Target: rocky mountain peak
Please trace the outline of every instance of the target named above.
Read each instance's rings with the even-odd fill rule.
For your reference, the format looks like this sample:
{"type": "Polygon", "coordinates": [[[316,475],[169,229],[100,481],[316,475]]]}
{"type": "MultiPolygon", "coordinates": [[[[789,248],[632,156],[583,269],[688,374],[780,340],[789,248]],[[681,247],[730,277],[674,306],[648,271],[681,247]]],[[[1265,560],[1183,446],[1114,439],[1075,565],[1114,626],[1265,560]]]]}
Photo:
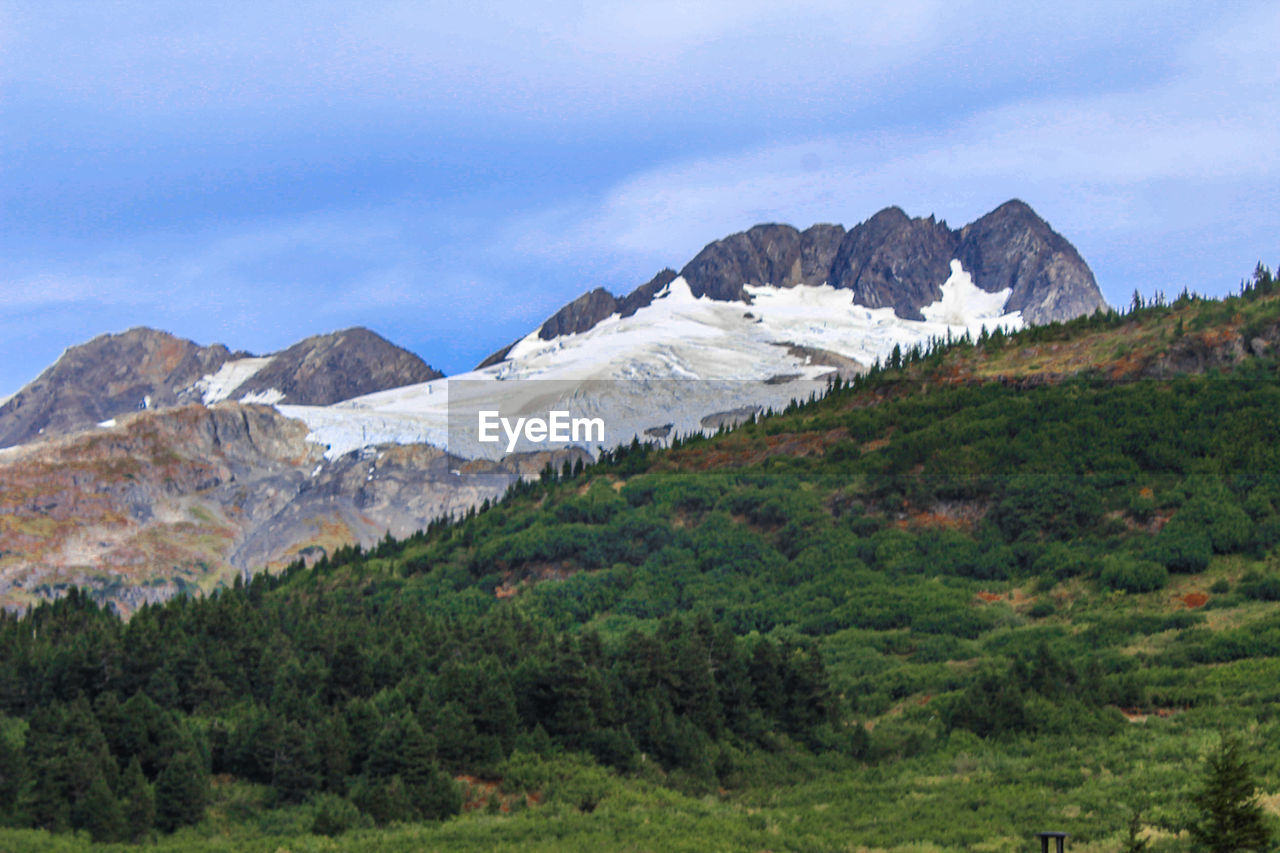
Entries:
{"type": "Polygon", "coordinates": [[[959,239],[944,225],[932,217],[911,219],[899,208],[891,206],[850,230],[841,243],[831,265],[828,281],[832,286],[852,291],[854,303],[872,308],[893,307],[898,316],[909,319],[922,319],[921,308],[936,301],[941,295],[941,285],[949,276],[949,264],[959,239]]]}
{"type": "Polygon", "coordinates": [[[121,333],[100,335],[85,343],[69,348],[57,361],[0,407],[0,447],[23,443],[44,435],[62,434],[136,410],[176,405],[191,399],[190,387],[204,375],[215,372],[227,361],[248,354],[231,352],[222,344],[204,347],[159,330],[140,327],[121,333]]]}
{"type": "Polygon", "coordinates": [[[564,306],[545,322],[539,330],[539,336],[546,341],[566,334],[575,334],[590,329],[600,321],[616,312],[619,306],[613,295],[603,288],[597,288],[586,293],[564,306]]]}
{"type": "MultiPolygon", "coordinates": [[[[49,368],[0,407],[0,448],[84,429],[135,411],[202,402],[208,389],[207,379],[228,364],[253,357],[247,352],[232,352],[223,344],[203,346],[162,331],[140,327],[121,333],[103,335],[69,349],[49,368]]],[[[263,360],[258,369],[232,389],[236,398],[273,391],[276,402],[324,405],[375,391],[429,380],[442,375],[411,354],[368,330],[356,328],[309,338],[263,360]]]]}
{"type": "Polygon", "coordinates": [[[381,390],[429,381],[443,376],[416,356],[364,327],[354,327],[336,332],[309,337],[274,355],[269,363],[236,388],[235,397],[275,390],[283,393],[280,402],[303,405],[326,405],[381,390]]]}
{"type": "Polygon", "coordinates": [[[772,285],[780,287],[822,284],[826,279],[831,260],[845,230],[839,225],[818,225],[801,232],[788,224],[763,224],[708,244],[681,272],[694,295],[723,300],[746,300],[745,285],[772,285]]]}
{"type": "MultiPolygon", "coordinates": [[[[1022,200],[1012,199],[959,231],[933,216],[913,218],[897,205],[885,208],[847,231],[839,224],[817,224],[801,231],[787,224],[765,223],[708,244],[680,271],[693,295],[717,300],[750,302],[746,287],[768,285],[784,288],[825,284],[850,291],[852,303],[870,308],[890,307],[903,319],[922,320],[921,309],[939,300],[953,260],[959,260],[977,287],[991,293],[1010,289],[1005,311],[1021,311],[1026,323],[1045,323],[1090,313],[1106,305],[1090,270],[1075,248],[1022,200]]],[[[593,289],[564,306],[542,325],[538,336],[545,340],[585,332],[613,313],[625,318],[646,305],[677,275],[669,268],[625,297],[617,298],[602,288],[593,289]]],[[[478,367],[487,367],[507,359],[510,345],[485,359],[478,367]]]]}
{"type": "Polygon", "coordinates": [[[961,229],[956,255],[979,287],[992,292],[1008,288],[1012,290],[1007,306],[1008,310],[1020,310],[1028,323],[1045,323],[1091,313],[1106,305],[1090,269],[1073,245],[1055,231],[1023,201],[1015,198],[961,229]]]}

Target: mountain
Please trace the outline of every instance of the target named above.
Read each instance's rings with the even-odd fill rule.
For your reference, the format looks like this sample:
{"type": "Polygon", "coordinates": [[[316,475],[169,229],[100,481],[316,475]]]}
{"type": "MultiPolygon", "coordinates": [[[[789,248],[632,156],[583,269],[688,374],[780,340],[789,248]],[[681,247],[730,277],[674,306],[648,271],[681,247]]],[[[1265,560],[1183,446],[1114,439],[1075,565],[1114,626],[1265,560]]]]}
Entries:
{"type": "Polygon", "coordinates": [[[407,537],[437,518],[456,514],[503,493],[519,476],[534,476],[545,466],[583,458],[582,454],[516,454],[497,462],[467,462],[428,445],[394,446],[325,461],[322,448],[307,440],[307,427],[266,405],[222,401],[211,405],[191,404],[121,416],[116,424],[0,451],[0,603],[10,607],[56,596],[70,585],[96,588],[122,612],[186,591],[205,591],[230,584],[236,576],[327,553],[352,542],[374,543],[388,533],[407,537]]]}
{"type": "Polygon", "coordinates": [[[621,299],[600,288],[589,291],[472,371],[446,379],[415,357],[362,328],[309,338],[279,353],[258,357],[141,328],[73,348],[0,409],[0,441],[19,446],[0,455],[0,601],[12,605],[58,594],[58,584],[90,583],[127,611],[144,588],[171,594],[179,577],[206,589],[239,573],[332,551],[343,543],[373,545],[387,533],[404,536],[435,519],[501,496],[516,478],[633,441],[670,444],[680,436],[720,429],[824,392],[833,377],[854,378],[891,357],[951,341],[1089,313],[1104,305],[1091,274],[1074,249],[1022,202],[1012,201],[960,230],[889,207],[855,227],[759,225],[706,246],[678,272],[667,268],[621,299]],[[477,411],[513,409],[517,415],[571,407],[601,418],[609,428],[565,447],[480,442],[474,430],[477,411]]]}
{"type": "Polygon", "coordinates": [[[0,447],[22,444],[43,435],[57,435],[84,428],[136,410],[179,404],[198,397],[193,387],[203,376],[215,374],[225,363],[247,357],[245,352],[232,353],[221,343],[206,348],[161,331],[137,327],[124,333],[103,335],[83,344],[69,348],[54,364],[0,406],[0,447]]]}
{"type": "Polygon", "coordinates": [[[364,328],[355,328],[306,339],[279,353],[257,357],[216,344],[204,347],[162,331],[137,327],[121,334],[107,334],[67,350],[51,367],[0,406],[0,447],[17,445],[44,436],[65,434],[92,426],[135,411],[233,398],[268,403],[283,402],[321,405],[387,388],[424,381],[442,376],[415,356],[364,328]]]}
{"type": "MultiPolygon", "coordinates": [[[[370,548],[340,548],[321,561],[135,612],[127,623],[100,606],[105,590],[75,590],[0,624],[1,849],[79,849],[124,837],[122,799],[135,837],[196,824],[158,842],[160,849],[625,850],[661,837],[663,850],[1026,850],[1038,831],[1063,831],[1081,848],[1188,850],[1187,821],[1205,812],[1205,781],[1220,777],[1222,750],[1247,737],[1253,767],[1233,769],[1234,801],[1272,808],[1280,778],[1275,711],[1280,670],[1280,386],[1280,285],[1268,275],[1222,302],[1192,298],[964,340],[892,360],[817,399],[720,434],[610,450],[597,462],[520,482],[501,502],[370,548]],[[154,784],[156,811],[133,805],[154,784]]],[[[303,430],[264,407],[225,403],[141,413],[106,431],[113,445],[180,413],[200,433],[237,434],[242,417],[272,456],[287,456],[303,430]]],[[[358,488],[365,471],[350,467],[342,490],[358,488]]],[[[377,451],[345,455],[380,468],[377,451]]],[[[47,453],[56,441],[10,452],[47,453]]]]}
{"type": "Polygon", "coordinates": [[[429,381],[444,375],[423,362],[418,356],[394,345],[367,329],[357,327],[329,334],[310,337],[270,357],[269,361],[240,384],[233,393],[238,398],[279,394],[278,402],[302,405],[326,405],[382,390],[429,381]]]}
{"type": "MultiPolygon", "coordinates": [[[[932,217],[911,219],[898,207],[887,208],[847,231],[842,225],[818,224],[802,231],[786,224],[763,224],[706,245],[680,272],[692,295],[719,301],[751,303],[750,287],[788,288],[826,285],[849,293],[849,303],[868,308],[891,307],[898,318],[921,321],[923,308],[939,300],[953,260],[958,261],[978,288],[988,293],[1010,291],[1000,313],[1019,312],[1024,322],[1038,324],[1068,320],[1106,307],[1090,268],[1073,246],[1023,202],[1015,198],[957,231],[932,217]]],[[[651,303],[678,275],[668,268],[620,300],[600,287],[584,294],[557,311],[537,331],[543,341],[585,332],[612,315],[625,318],[651,303]]],[[[510,347],[487,358],[478,367],[488,367],[507,358],[510,347]]]]}

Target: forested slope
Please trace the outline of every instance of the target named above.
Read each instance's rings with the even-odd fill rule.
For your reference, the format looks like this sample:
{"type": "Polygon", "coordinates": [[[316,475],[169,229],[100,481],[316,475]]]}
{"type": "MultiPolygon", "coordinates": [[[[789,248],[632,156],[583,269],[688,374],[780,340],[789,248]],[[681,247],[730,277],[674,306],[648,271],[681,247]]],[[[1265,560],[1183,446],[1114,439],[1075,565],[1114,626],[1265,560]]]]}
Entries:
{"type": "Polygon", "coordinates": [[[14,829],[0,834],[5,849],[153,837],[176,848],[403,849],[443,846],[525,849],[853,849],[872,848],[1023,849],[1035,830],[1065,827],[1078,849],[1115,850],[1134,813],[1157,849],[1183,849],[1200,758],[1224,727],[1245,737],[1266,791],[1280,791],[1277,702],[1280,697],[1280,361],[1280,299],[1263,269],[1239,297],[1216,302],[1191,298],[904,354],[850,386],[714,438],[686,439],[665,452],[633,445],[584,470],[549,471],[493,506],[409,538],[192,599],[143,608],[125,624],[77,592],[0,626],[0,815],[14,829]]]}

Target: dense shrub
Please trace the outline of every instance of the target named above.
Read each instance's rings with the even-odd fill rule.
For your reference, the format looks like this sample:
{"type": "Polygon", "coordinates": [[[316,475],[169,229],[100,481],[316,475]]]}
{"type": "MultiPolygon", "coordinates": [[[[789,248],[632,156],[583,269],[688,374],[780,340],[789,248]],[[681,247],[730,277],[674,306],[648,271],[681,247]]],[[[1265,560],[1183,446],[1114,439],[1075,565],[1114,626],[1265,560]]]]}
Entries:
{"type": "Polygon", "coordinates": [[[1244,576],[1240,583],[1238,589],[1241,594],[1247,598],[1260,601],[1280,601],[1280,576],[1272,574],[1261,576],[1254,574],[1244,576]]]}
{"type": "Polygon", "coordinates": [[[1154,540],[1148,551],[1148,558],[1165,566],[1170,573],[1196,573],[1206,570],[1213,551],[1209,535],[1184,524],[1167,526],[1154,540]]]}
{"type": "Polygon", "coordinates": [[[1250,543],[1253,532],[1252,523],[1247,514],[1231,500],[1230,495],[1221,489],[1215,497],[1196,497],[1188,501],[1174,516],[1166,527],[1164,533],[1177,537],[1207,536],[1215,553],[1232,553],[1240,550],[1250,543]]]}
{"type": "Polygon", "coordinates": [[[1168,572],[1164,566],[1153,561],[1137,559],[1131,556],[1119,554],[1103,558],[1100,579],[1103,584],[1112,589],[1132,593],[1150,592],[1164,587],[1168,581],[1168,572]]]}

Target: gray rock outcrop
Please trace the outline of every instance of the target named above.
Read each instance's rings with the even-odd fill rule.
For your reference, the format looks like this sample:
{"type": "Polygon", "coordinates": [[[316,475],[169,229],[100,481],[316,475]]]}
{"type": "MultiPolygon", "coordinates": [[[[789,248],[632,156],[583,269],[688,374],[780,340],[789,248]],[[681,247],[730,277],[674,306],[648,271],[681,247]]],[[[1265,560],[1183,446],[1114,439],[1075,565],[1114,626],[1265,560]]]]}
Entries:
{"type": "MultiPolygon", "coordinates": [[[[135,328],[123,333],[102,335],[68,350],[52,365],[0,407],[0,448],[69,433],[140,410],[165,408],[202,401],[201,377],[215,373],[228,361],[250,357],[246,352],[233,352],[220,343],[206,347],[155,329],[135,328]]],[[[355,328],[308,338],[272,356],[268,364],[234,390],[234,398],[274,388],[285,394],[282,402],[321,405],[380,390],[421,382],[442,376],[417,357],[364,328],[355,328]]]]}
{"type": "MultiPolygon", "coordinates": [[[[785,224],[762,224],[706,245],[680,272],[694,295],[725,301],[750,302],[746,286],[770,285],[784,287],[827,284],[850,291],[853,303],[872,308],[892,307],[900,318],[922,320],[921,309],[941,298],[941,285],[949,277],[951,260],[958,259],[978,287],[989,292],[1011,289],[1006,311],[1019,310],[1032,325],[1065,320],[1106,307],[1091,270],[1075,248],[1023,202],[1015,198],[958,231],[933,217],[911,218],[898,207],[889,207],[847,231],[841,225],[819,224],[802,231],[785,224]]],[[[543,340],[586,331],[610,315],[628,316],[648,304],[677,275],[668,269],[621,299],[600,287],[584,294],[555,313],[538,331],[543,340]]],[[[479,367],[494,365],[508,358],[509,346],[486,358],[479,367]]]]}

